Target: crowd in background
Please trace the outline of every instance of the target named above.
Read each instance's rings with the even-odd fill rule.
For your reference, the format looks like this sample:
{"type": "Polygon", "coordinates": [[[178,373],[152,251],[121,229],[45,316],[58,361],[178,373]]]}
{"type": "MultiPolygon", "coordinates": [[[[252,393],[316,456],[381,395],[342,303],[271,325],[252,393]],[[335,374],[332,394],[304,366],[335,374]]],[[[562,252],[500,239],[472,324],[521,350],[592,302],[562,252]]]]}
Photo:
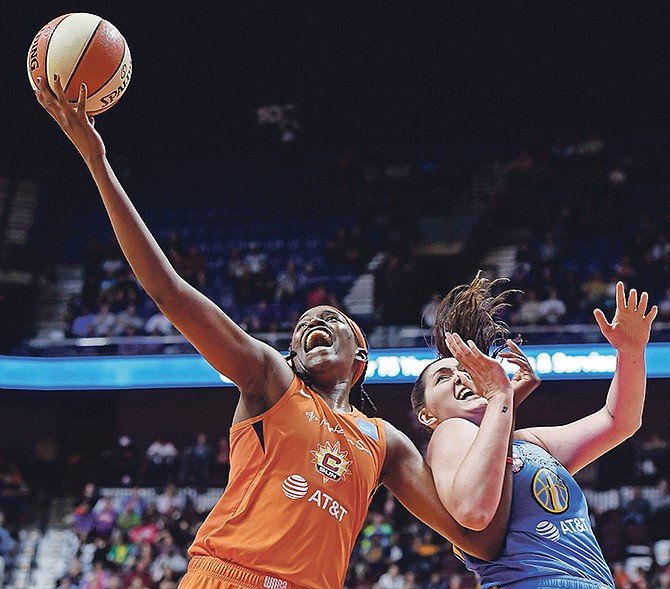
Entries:
{"type": "MultiPolygon", "coordinates": [[[[151,226],[163,236],[162,245],[176,269],[185,279],[220,303],[245,328],[254,333],[290,331],[296,316],[305,308],[320,303],[339,304],[357,276],[366,271],[375,273],[374,314],[362,320],[368,330],[377,325],[430,325],[433,298],[444,295],[451,286],[453,259],[425,261],[416,248],[423,238],[418,221],[421,215],[443,216],[476,210],[478,218],[470,234],[464,237],[460,279],[466,282],[477,269],[476,257],[502,243],[514,243],[516,250],[508,287],[520,291],[512,297],[506,321],[516,325],[556,325],[591,322],[591,311],[596,305],[608,312],[614,305],[614,286],[618,280],[649,292],[652,301],[660,305],[660,321],[670,320],[670,213],[665,205],[668,183],[655,151],[608,140],[595,133],[570,139],[534,140],[518,150],[481,158],[458,178],[449,177],[449,158],[429,153],[382,157],[349,150],[338,155],[329,178],[334,214],[346,213],[338,226],[319,232],[319,217],[313,217],[316,235],[294,236],[289,249],[290,222],[286,238],[272,239],[262,235],[263,227],[250,221],[246,237],[238,221],[237,239],[220,242],[225,229],[210,234],[197,227],[203,220],[191,220],[192,228],[151,226]],[[494,171],[473,195],[484,169],[494,171]]],[[[71,337],[175,334],[174,329],[141,290],[112,237],[106,245],[92,239],[85,252],[83,291],[71,301],[66,319],[71,337]]],[[[485,268],[495,276],[501,268],[485,268]]]]}
{"type": "MultiPolygon", "coordinates": [[[[180,448],[170,440],[159,436],[143,447],[124,435],[100,455],[93,468],[85,474],[94,476],[75,490],[72,484],[59,487],[68,508],[55,525],[74,531],[78,540],[77,552],[57,586],[84,589],[173,589],[187,568],[187,550],[195,532],[228,481],[228,441],[224,436],[212,443],[205,432],[198,433],[192,443],[180,448]]],[[[579,474],[584,489],[619,489],[620,503],[615,507],[591,501],[592,522],[606,558],[615,573],[618,589],[656,589],[670,586],[670,440],[654,431],[614,458],[616,479],[606,468],[607,455],[579,474]],[[645,557],[639,562],[639,549],[645,549],[645,557]]],[[[452,589],[477,587],[475,578],[454,555],[449,543],[410,515],[391,495],[382,489],[374,498],[366,522],[356,542],[347,577],[346,589],[452,589]]],[[[24,475],[20,464],[3,456],[0,477],[0,511],[8,515],[0,520],[0,554],[10,571],[20,529],[34,504],[30,496],[44,493],[40,479],[34,480],[29,464],[24,475]]]]}

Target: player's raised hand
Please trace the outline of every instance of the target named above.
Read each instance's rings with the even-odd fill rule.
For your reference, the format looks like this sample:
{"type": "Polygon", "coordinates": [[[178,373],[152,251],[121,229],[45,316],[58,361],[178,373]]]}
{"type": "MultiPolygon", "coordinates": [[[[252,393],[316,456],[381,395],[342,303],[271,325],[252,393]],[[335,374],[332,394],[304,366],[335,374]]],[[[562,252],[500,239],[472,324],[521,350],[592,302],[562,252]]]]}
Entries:
{"type": "Polygon", "coordinates": [[[87,87],[82,83],[79,94],[77,103],[74,107],[66,98],[59,76],[55,74],[54,78],[53,91],[43,78],[36,79],[36,87],[35,94],[38,101],[58,124],[80,153],[87,162],[96,157],[101,157],[105,155],[105,147],[101,137],[94,128],[94,119],[86,114],[85,107],[87,96],[87,87]]]}
{"type": "Polygon", "coordinates": [[[498,355],[518,367],[511,380],[511,383],[515,393],[515,405],[517,406],[524,400],[541,384],[541,380],[531,365],[527,357],[523,352],[518,344],[509,338],[506,343],[506,350],[501,351],[498,355]]]}
{"type": "Polygon", "coordinates": [[[634,354],[643,352],[650,336],[651,326],[659,310],[655,304],[647,311],[649,299],[647,292],[642,292],[638,299],[637,289],[631,289],[626,297],[624,286],[622,282],[618,282],[616,286],[616,310],[612,321],[608,322],[602,310],[598,308],[594,310],[594,316],[604,336],[619,353],[626,354],[634,354]]]}
{"type": "Polygon", "coordinates": [[[468,385],[474,393],[489,400],[499,394],[512,394],[513,392],[510,381],[501,364],[494,359],[483,353],[477,348],[473,341],[464,342],[458,334],[447,332],[445,336],[445,342],[454,357],[467,373],[469,380],[468,385]]]}

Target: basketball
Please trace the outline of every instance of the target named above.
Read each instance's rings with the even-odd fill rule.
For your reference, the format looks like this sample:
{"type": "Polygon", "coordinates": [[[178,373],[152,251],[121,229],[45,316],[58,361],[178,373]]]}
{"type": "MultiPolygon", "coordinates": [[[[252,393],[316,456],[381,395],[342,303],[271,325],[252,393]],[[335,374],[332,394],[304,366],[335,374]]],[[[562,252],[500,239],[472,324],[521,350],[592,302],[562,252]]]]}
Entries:
{"type": "Polygon", "coordinates": [[[91,116],[98,115],[116,104],[127,88],[131,78],[132,66],[129,48],[124,38],[115,26],[98,16],[87,13],[69,13],[53,19],[38,32],[30,46],[27,58],[27,66],[30,83],[35,90],[37,77],[41,77],[53,90],[54,74],[58,74],[66,96],[69,102],[76,104],[82,82],[87,84],[88,94],[85,111],[91,116]]]}

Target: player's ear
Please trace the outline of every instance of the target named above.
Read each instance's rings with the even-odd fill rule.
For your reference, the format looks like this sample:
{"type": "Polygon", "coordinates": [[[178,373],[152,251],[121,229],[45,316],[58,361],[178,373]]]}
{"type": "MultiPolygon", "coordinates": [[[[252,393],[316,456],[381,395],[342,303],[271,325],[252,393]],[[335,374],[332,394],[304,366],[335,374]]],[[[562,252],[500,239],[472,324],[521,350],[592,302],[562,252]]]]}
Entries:
{"type": "Polygon", "coordinates": [[[419,412],[417,416],[420,423],[423,425],[433,429],[437,426],[438,418],[433,415],[424,407],[419,412]]]}

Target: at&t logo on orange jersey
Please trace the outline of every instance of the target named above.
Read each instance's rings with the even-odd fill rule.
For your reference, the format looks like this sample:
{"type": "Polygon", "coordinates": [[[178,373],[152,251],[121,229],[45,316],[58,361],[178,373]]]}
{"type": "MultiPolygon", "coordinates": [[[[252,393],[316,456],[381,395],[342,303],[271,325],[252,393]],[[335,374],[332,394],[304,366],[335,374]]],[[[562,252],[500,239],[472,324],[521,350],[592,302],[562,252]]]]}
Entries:
{"type": "Polygon", "coordinates": [[[348,467],[352,462],[347,460],[348,452],[340,450],[340,442],[338,441],[332,447],[329,442],[325,442],[325,445],[318,444],[317,450],[311,450],[310,452],[314,457],[312,461],[315,465],[318,472],[323,475],[323,480],[324,484],[330,480],[337,481],[345,478],[347,474],[350,474],[348,467]]]}

